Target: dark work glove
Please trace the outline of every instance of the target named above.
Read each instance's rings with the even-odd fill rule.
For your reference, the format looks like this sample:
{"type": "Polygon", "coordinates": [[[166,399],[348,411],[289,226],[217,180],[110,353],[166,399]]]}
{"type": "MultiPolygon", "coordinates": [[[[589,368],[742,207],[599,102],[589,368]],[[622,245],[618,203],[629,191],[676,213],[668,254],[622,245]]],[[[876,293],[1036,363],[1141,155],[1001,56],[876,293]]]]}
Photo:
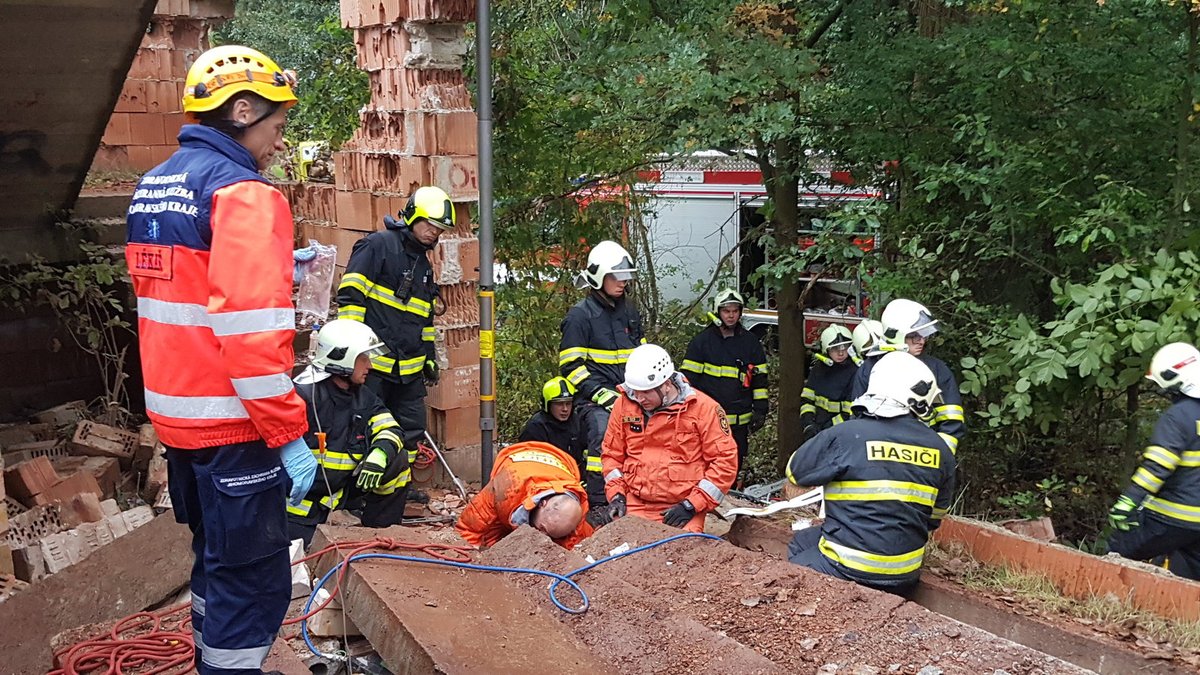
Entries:
{"type": "Polygon", "coordinates": [[[601,505],[590,508],[586,518],[588,523],[597,528],[601,527],[608,524],[612,521],[612,517],[610,513],[610,507],[607,505],[601,505]]]}
{"type": "Polygon", "coordinates": [[[627,511],[626,497],[622,494],[616,494],[609,502],[607,509],[610,521],[626,516],[627,511]]]}
{"type": "Polygon", "coordinates": [[[685,499],[663,513],[663,517],[662,522],[672,527],[681,528],[687,524],[695,515],[695,509],[691,503],[685,499]]]}
{"type": "Polygon", "coordinates": [[[426,384],[431,386],[437,384],[440,378],[440,370],[436,361],[428,359],[424,363],[423,370],[423,374],[426,384]]]}
{"type": "Polygon", "coordinates": [[[752,412],[749,424],[749,432],[752,434],[756,432],[764,426],[766,421],[766,415],[758,412],[752,412]]]}

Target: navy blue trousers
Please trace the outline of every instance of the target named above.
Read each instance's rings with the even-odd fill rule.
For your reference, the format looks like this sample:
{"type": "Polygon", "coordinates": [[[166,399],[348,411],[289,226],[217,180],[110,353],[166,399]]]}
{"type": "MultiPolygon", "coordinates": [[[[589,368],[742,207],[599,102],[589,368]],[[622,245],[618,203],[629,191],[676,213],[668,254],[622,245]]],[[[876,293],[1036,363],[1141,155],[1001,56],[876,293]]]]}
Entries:
{"type": "Polygon", "coordinates": [[[218,674],[258,675],[287,611],[291,594],[287,529],[286,501],[291,482],[283,467],[280,452],[259,441],[198,450],[167,448],[169,489],[176,520],[187,525],[193,533],[192,547],[195,557],[191,578],[193,632],[196,649],[196,668],[201,675],[218,674]]]}

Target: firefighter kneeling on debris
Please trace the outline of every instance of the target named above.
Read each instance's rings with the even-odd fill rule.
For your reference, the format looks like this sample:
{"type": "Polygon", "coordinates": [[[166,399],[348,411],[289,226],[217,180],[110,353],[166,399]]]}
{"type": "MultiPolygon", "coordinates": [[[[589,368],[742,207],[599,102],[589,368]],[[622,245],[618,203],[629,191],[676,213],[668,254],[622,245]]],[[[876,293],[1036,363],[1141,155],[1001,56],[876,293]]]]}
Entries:
{"type": "Polygon", "coordinates": [[[368,527],[384,527],[400,524],[403,517],[405,492],[411,477],[410,463],[416,456],[404,449],[401,429],[383,402],[365,383],[373,358],[386,352],[386,347],[369,327],[356,321],[342,319],[329,322],[318,332],[316,354],[312,364],[296,378],[296,390],[306,402],[309,428],[304,438],[320,465],[317,478],[299,505],[288,505],[289,538],[309,544],[318,524],[324,523],[330,512],[362,497],[362,524],[368,527]]]}
{"type": "Polygon", "coordinates": [[[933,372],[916,357],[900,351],[883,355],[873,368],[866,393],[852,404],[857,417],[823,431],[800,447],[790,459],[786,476],[796,486],[823,486],[827,518],[821,526],[798,531],[789,547],[789,561],[823,573],[889,592],[904,594],[916,588],[929,532],[937,528],[951,503],[956,460],[946,442],[922,420],[933,413],[939,393],[933,372]]]}
{"type": "Polygon", "coordinates": [[[522,525],[531,525],[568,550],[593,533],[592,526],[583,518],[588,509],[587,494],[581,484],[581,477],[576,460],[558,448],[547,443],[532,441],[515,443],[498,453],[488,484],[468,503],[455,527],[464,540],[475,546],[490,547],[522,525]]]}
{"type": "Polygon", "coordinates": [[[671,358],[661,346],[646,344],[633,349],[625,368],[624,393],[614,405],[603,444],[601,459],[611,518],[619,518],[627,513],[698,533],[703,531],[705,514],[718,506],[736,478],[738,450],[724,410],[709,396],[692,388],[682,374],[676,372],[671,358]]]}

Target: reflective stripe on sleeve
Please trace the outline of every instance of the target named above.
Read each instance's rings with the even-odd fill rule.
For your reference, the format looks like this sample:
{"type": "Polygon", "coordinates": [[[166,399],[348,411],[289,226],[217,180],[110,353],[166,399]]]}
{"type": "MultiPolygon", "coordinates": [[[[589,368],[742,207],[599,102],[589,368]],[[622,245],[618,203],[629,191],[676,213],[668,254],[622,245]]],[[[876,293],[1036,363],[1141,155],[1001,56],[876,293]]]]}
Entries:
{"type": "Polygon", "coordinates": [[[249,416],[240,398],[236,396],[174,396],[162,394],[145,389],[145,402],[147,411],[167,417],[182,419],[248,419],[249,416]]]}
{"type": "Polygon", "coordinates": [[[956,454],[959,441],[955,436],[941,432],[937,433],[941,437],[953,454],[956,454]]]}
{"type": "Polygon", "coordinates": [[[608,483],[619,478],[623,477],[622,472],[618,469],[614,469],[604,476],[605,483],[608,483]]]}
{"type": "Polygon", "coordinates": [[[365,307],[354,305],[345,305],[338,308],[337,319],[345,319],[363,322],[365,321],[365,307]]]}
{"type": "Polygon", "coordinates": [[[1144,467],[1139,467],[1132,478],[1132,482],[1145,489],[1152,494],[1157,493],[1163,484],[1163,479],[1159,478],[1153,474],[1144,467]]]}
{"type": "Polygon", "coordinates": [[[1143,453],[1143,457],[1160,465],[1170,471],[1174,471],[1179,465],[1181,461],[1181,457],[1163,447],[1151,445],[1147,447],[1143,453]]]}
{"type": "Polygon", "coordinates": [[[596,473],[602,473],[602,459],[598,456],[594,456],[589,454],[586,459],[586,471],[596,473]]]}
{"type": "Polygon", "coordinates": [[[568,381],[577,386],[590,376],[590,372],[585,366],[581,365],[570,372],[567,377],[568,381]]]}
{"type": "Polygon", "coordinates": [[[723,500],[724,494],[714,483],[706,479],[701,479],[698,484],[698,488],[706,494],[718,504],[723,500]]]}
{"type": "Polygon", "coordinates": [[[964,421],[964,411],[961,405],[943,405],[935,408],[935,413],[933,419],[934,422],[950,421],[964,421]]]}
{"type": "Polygon", "coordinates": [[[231,382],[239,397],[244,400],[253,400],[273,397],[285,394],[293,390],[294,385],[288,373],[276,373],[278,374],[240,378],[231,378],[231,382]]]}

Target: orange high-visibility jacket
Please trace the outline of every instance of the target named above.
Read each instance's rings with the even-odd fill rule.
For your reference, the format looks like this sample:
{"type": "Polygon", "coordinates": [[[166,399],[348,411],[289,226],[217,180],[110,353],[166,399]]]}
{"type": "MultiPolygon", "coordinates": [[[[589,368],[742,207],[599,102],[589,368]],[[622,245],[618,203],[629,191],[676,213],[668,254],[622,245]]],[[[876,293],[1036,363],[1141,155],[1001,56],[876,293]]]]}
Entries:
{"type": "Polygon", "coordinates": [[[636,403],[623,394],[613,408],[605,436],[601,457],[607,497],[611,500],[617,494],[631,496],[645,503],[676,504],[687,499],[699,513],[715,509],[732,485],[737,473],[737,446],[731,434],[725,411],[709,396],[685,385],[685,399],[663,410],[648,414],[636,403]]]}
{"type": "MultiPolygon", "coordinates": [[[[580,502],[584,514],[588,511],[587,493],[582,487],[578,465],[572,457],[558,448],[547,443],[530,441],[514,444],[501,451],[496,458],[489,483],[475,496],[459,518],[456,529],[467,542],[476,546],[492,546],[519,526],[512,523],[514,515],[520,513],[526,521],[528,514],[537,504],[535,498],[550,493],[573,494],[580,502]]],[[[593,533],[593,527],[583,518],[573,533],[558,543],[569,550],[593,533]]]]}
{"type": "Polygon", "coordinates": [[[256,161],[245,148],[221,131],[189,124],[180,132],[180,151],[141,178],[129,210],[126,257],[138,304],[138,328],[147,411],[162,443],[173,448],[195,449],[260,440],[275,448],[301,436],[307,429],[305,406],[290,380],[293,367],[294,309],[291,302],[293,222],[285,196],[258,175],[256,161]]]}

